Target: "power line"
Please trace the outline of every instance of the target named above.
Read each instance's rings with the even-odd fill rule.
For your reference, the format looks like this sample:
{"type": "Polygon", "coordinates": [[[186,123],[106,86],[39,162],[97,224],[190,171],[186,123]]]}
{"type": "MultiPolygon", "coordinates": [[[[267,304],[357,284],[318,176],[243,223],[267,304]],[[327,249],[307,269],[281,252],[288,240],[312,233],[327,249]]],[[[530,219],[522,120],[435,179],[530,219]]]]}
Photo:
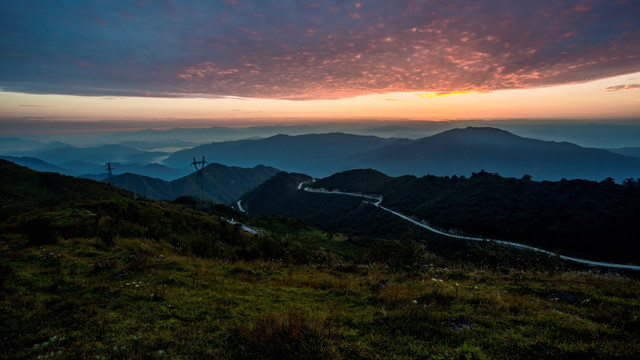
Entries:
{"type": "Polygon", "coordinates": [[[113,178],[112,167],[110,162],[109,161],[106,165],[106,169],[108,172],[108,183],[113,186],[114,184],[113,178]]]}
{"type": "Polygon", "coordinates": [[[204,195],[203,180],[203,176],[202,171],[205,166],[207,163],[204,156],[203,155],[202,161],[196,161],[195,157],[194,156],[192,164],[196,171],[196,173],[197,181],[200,193],[200,207],[204,207],[205,202],[204,195]]]}

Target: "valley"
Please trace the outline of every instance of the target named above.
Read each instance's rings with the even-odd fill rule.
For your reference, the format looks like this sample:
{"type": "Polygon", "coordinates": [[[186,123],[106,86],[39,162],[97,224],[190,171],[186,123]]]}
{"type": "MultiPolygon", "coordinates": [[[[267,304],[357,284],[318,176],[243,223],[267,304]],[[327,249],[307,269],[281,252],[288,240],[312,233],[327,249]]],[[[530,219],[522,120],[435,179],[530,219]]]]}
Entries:
{"type": "MultiPolygon", "coordinates": [[[[129,162],[115,163],[119,169],[176,176],[179,162],[204,152],[211,163],[202,169],[203,188],[201,193],[196,172],[172,179],[127,172],[114,174],[111,187],[104,173],[88,174],[83,170],[99,172],[104,167],[69,157],[50,162],[23,156],[3,157],[46,172],[37,172],[0,159],[0,276],[0,350],[14,358],[274,358],[396,358],[463,359],[520,358],[633,357],[640,353],[637,320],[640,309],[638,251],[640,187],[634,178],[545,180],[531,163],[553,168],[552,157],[564,161],[583,151],[593,160],[574,164],[597,174],[633,171],[636,158],[564,145],[532,163],[523,147],[539,144],[490,129],[470,128],[439,135],[482,138],[477,132],[508,139],[507,144],[493,138],[487,141],[507,148],[487,150],[495,160],[500,152],[517,156],[523,174],[511,177],[488,171],[496,168],[475,156],[471,163],[487,165],[479,170],[451,170],[454,175],[390,175],[378,170],[351,168],[384,161],[417,169],[416,160],[435,170],[437,166],[409,153],[434,154],[449,150],[417,148],[439,139],[388,139],[339,134],[317,134],[236,141],[181,150],[165,156],[166,164],[129,162]],[[311,170],[310,175],[256,163],[262,161],[288,169],[311,170]],[[332,148],[332,141],[346,143],[351,145],[332,148]],[[610,168],[599,168],[604,160],[610,168]]],[[[150,144],[128,142],[154,150],[146,155],[122,151],[136,161],[157,154],[150,144]]],[[[486,147],[477,140],[465,152],[481,154],[475,146],[486,147]]]]}

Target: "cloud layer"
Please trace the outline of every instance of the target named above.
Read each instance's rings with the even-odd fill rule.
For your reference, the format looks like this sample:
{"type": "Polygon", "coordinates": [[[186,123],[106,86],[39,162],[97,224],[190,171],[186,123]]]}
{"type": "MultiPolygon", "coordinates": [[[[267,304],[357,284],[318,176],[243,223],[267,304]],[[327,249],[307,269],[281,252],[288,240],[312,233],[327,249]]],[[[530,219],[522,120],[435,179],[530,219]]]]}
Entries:
{"type": "Polygon", "coordinates": [[[116,1],[82,0],[65,2],[19,1],[0,2],[0,23],[4,24],[0,43],[0,88],[6,91],[88,95],[147,96],[230,96],[287,99],[328,99],[376,93],[408,91],[440,92],[483,91],[572,83],[640,71],[640,1],[625,0],[533,1],[482,0],[478,1],[435,0],[371,1],[249,1],[243,0],[193,1],[116,1]]]}

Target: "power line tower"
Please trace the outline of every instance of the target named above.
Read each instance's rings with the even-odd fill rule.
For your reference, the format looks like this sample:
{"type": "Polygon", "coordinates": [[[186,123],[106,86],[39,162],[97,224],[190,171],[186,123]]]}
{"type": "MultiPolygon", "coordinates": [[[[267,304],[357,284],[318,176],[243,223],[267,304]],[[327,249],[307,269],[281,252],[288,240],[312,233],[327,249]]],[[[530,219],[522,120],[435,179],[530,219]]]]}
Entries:
{"type": "Polygon", "coordinates": [[[108,183],[113,186],[114,184],[113,180],[112,167],[110,162],[109,161],[106,165],[106,169],[108,172],[108,183]]]}
{"type": "Polygon", "coordinates": [[[200,193],[200,208],[204,207],[205,201],[204,197],[203,180],[202,170],[205,166],[207,163],[204,156],[203,155],[202,161],[196,161],[195,157],[193,158],[193,162],[192,164],[196,171],[196,173],[197,181],[200,193]]]}

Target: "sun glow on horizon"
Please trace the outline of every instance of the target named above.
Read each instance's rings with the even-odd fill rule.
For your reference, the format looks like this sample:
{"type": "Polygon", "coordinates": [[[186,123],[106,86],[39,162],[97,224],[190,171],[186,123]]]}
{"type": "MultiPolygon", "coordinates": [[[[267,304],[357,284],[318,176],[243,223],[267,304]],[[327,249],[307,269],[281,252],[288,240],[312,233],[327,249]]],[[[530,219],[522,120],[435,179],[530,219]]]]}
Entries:
{"type": "Polygon", "coordinates": [[[407,92],[366,95],[330,100],[282,100],[232,97],[210,98],[184,98],[120,97],[22,94],[10,92],[0,92],[0,111],[4,118],[48,118],[60,120],[174,120],[178,123],[185,119],[225,120],[231,123],[247,121],[278,123],[282,121],[320,119],[331,121],[366,119],[443,120],[466,119],[483,119],[490,120],[514,118],[542,119],[555,118],[581,119],[600,118],[637,118],[640,113],[640,72],[585,83],[513,90],[502,90],[490,92],[463,91],[441,92],[407,92]]]}

